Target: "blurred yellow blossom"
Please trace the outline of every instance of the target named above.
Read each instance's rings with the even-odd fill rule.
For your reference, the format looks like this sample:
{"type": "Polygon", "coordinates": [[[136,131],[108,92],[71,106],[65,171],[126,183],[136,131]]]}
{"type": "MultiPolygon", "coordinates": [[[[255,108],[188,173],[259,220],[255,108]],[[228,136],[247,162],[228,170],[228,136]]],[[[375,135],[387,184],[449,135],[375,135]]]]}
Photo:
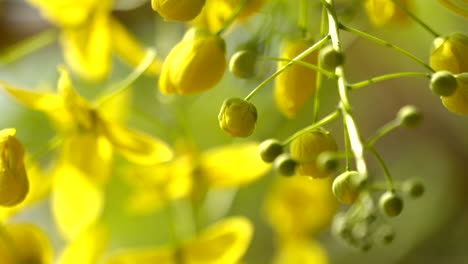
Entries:
{"type": "Polygon", "coordinates": [[[201,29],[193,28],[187,31],[183,39],[176,45],[172,49],[166,58],[162,66],[161,75],[159,81],[159,88],[162,93],[167,94],[171,94],[176,93],[182,95],[189,95],[199,93],[213,88],[222,78],[226,69],[225,44],[224,40],[220,37],[209,33],[201,29]]]}
{"type": "MultiPolygon", "coordinates": [[[[316,72],[313,70],[301,65],[292,65],[282,73],[275,79],[274,97],[276,104],[279,109],[286,117],[291,118],[295,117],[314,92],[316,87],[316,72]]],[[[292,59],[303,52],[311,46],[314,42],[302,39],[288,39],[281,45],[280,56],[281,58],[292,59]]],[[[318,57],[318,53],[315,51],[302,59],[303,62],[314,64],[317,64],[318,57]]],[[[286,65],[289,61],[279,61],[277,67],[279,69],[286,65]]]]}
{"type": "Polygon", "coordinates": [[[327,178],[325,179],[313,179],[306,177],[293,177],[285,179],[280,178],[275,182],[265,200],[264,207],[266,218],[280,238],[280,244],[284,241],[302,239],[317,233],[329,225],[337,209],[337,203],[331,191],[331,180],[327,178]]]}
{"type": "MultiPolygon", "coordinates": [[[[368,17],[372,24],[376,26],[383,26],[391,24],[396,24],[401,23],[407,21],[408,15],[403,11],[390,0],[366,0],[365,5],[368,17]]],[[[409,0],[398,0],[404,7],[409,7],[409,0]]]]}
{"type": "Polygon", "coordinates": [[[10,225],[0,226],[0,259],[2,264],[15,264],[24,263],[47,264],[52,263],[52,248],[46,234],[37,227],[29,224],[12,224],[10,225]]]}
{"type": "Polygon", "coordinates": [[[110,264],[122,264],[139,263],[144,264],[148,263],[169,264],[175,264],[179,263],[190,264],[234,264],[238,262],[244,254],[248,247],[253,233],[253,227],[249,220],[243,217],[232,217],[223,220],[209,227],[192,240],[183,243],[177,247],[164,247],[143,249],[127,250],[115,254],[103,263],[110,264]]]}
{"type": "Polygon", "coordinates": [[[281,245],[273,259],[272,264],[328,264],[328,259],[327,254],[325,250],[318,242],[311,240],[303,239],[305,240],[296,240],[288,241],[281,245]]]}
{"type": "Polygon", "coordinates": [[[191,20],[197,16],[201,11],[205,3],[205,0],[151,0],[153,10],[157,11],[166,21],[187,21],[191,20]]]}
{"type": "Polygon", "coordinates": [[[15,129],[4,129],[0,131],[0,206],[5,206],[9,207],[14,206],[22,202],[26,197],[29,191],[29,183],[24,164],[24,148],[21,142],[15,137],[16,131],[15,129]]]}

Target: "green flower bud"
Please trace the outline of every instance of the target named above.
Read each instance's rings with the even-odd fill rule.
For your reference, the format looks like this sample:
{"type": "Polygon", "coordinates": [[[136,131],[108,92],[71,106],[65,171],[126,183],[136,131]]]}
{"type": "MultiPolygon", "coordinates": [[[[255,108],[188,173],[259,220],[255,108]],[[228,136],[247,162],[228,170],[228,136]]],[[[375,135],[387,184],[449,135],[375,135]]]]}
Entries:
{"type": "Polygon", "coordinates": [[[432,75],[430,87],[433,93],[439,96],[448,96],[452,95],[455,91],[457,87],[457,81],[454,75],[447,71],[438,71],[432,75]]]}
{"type": "Polygon", "coordinates": [[[292,159],[290,155],[285,153],[280,155],[275,159],[274,166],[275,169],[280,175],[285,176],[293,176],[297,167],[298,163],[293,159],[292,159]]]}
{"type": "Polygon", "coordinates": [[[326,172],[332,172],[337,170],[339,166],[339,159],[336,154],[336,152],[329,151],[325,151],[320,154],[319,154],[317,158],[317,162],[319,166],[319,168],[326,172]]]}
{"type": "Polygon", "coordinates": [[[351,229],[350,225],[347,220],[346,213],[340,212],[334,218],[332,223],[331,230],[332,234],[338,238],[343,238],[341,239],[347,240],[350,238],[351,234],[351,229]]]}
{"type": "Polygon", "coordinates": [[[340,52],[333,48],[333,46],[329,45],[321,49],[319,55],[319,59],[323,68],[330,71],[334,71],[334,69],[338,66],[342,65],[344,62],[344,54],[340,52]]]}
{"type": "Polygon", "coordinates": [[[417,198],[421,197],[424,193],[425,189],[423,184],[421,181],[413,179],[411,179],[405,181],[402,186],[402,191],[406,194],[413,198],[417,198]]]}
{"type": "Polygon", "coordinates": [[[337,150],[337,145],[335,141],[329,132],[321,131],[313,131],[311,132],[307,132],[302,134],[296,138],[291,142],[290,147],[291,156],[300,163],[298,169],[298,174],[310,176],[314,178],[323,178],[329,176],[329,172],[324,171],[318,167],[317,159],[320,154],[327,151],[331,151],[333,152],[337,150]]]}
{"type": "Polygon", "coordinates": [[[257,117],[257,111],[254,105],[242,99],[238,98],[230,98],[225,100],[221,108],[218,118],[221,129],[233,137],[246,137],[250,136],[253,132],[255,128],[257,117]]]}
{"type": "Polygon", "coordinates": [[[388,225],[384,225],[380,227],[379,228],[376,233],[377,233],[377,237],[382,243],[386,245],[389,244],[394,241],[395,237],[395,232],[391,226],[388,225]]]}
{"type": "Polygon", "coordinates": [[[412,128],[418,126],[422,120],[422,116],[420,112],[416,107],[411,105],[407,105],[407,106],[402,107],[397,114],[397,118],[401,123],[404,126],[408,128],[412,128]]]}
{"type": "Polygon", "coordinates": [[[231,58],[229,62],[229,71],[235,76],[239,78],[248,79],[254,77],[256,74],[257,59],[258,57],[257,53],[253,50],[241,50],[234,53],[231,58]]]}
{"type": "Polygon", "coordinates": [[[386,215],[390,217],[394,217],[399,215],[403,209],[403,200],[397,195],[393,192],[389,191],[387,191],[380,197],[379,201],[379,205],[381,209],[386,215]]]}
{"type": "Polygon", "coordinates": [[[259,153],[261,158],[264,162],[269,163],[273,162],[282,152],[283,154],[283,146],[278,140],[274,139],[270,139],[263,141],[259,146],[259,153]]]}
{"type": "Polygon", "coordinates": [[[361,188],[366,183],[361,180],[360,174],[356,171],[346,171],[335,178],[332,185],[332,190],[335,197],[341,202],[345,204],[350,204],[348,205],[354,204],[359,196],[361,188]]]}

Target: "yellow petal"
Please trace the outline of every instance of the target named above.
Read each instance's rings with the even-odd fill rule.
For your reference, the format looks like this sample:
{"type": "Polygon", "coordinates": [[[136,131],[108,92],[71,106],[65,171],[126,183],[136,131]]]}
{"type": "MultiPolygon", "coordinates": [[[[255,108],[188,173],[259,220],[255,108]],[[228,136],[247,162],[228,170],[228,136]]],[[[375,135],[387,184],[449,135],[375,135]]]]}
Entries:
{"type": "MultiPolygon", "coordinates": [[[[388,24],[395,24],[407,21],[408,15],[404,12],[398,7],[390,0],[367,0],[365,4],[367,13],[370,21],[376,26],[384,26],[388,24]]],[[[400,3],[408,8],[408,4],[406,0],[400,0],[400,3]]]]}
{"type": "Polygon", "coordinates": [[[93,15],[84,25],[74,28],[64,29],[61,41],[64,51],[64,56],[67,63],[71,68],[75,72],[83,78],[89,81],[100,81],[107,77],[111,63],[111,36],[109,16],[109,10],[103,9],[98,9],[93,15]]]}
{"type": "Polygon", "coordinates": [[[313,179],[306,177],[293,177],[286,179],[278,179],[267,196],[264,205],[267,220],[282,239],[287,238],[303,238],[316,233],[329,225],[337,209],[337,203],[332,193],[331,188],[332,183],[329,178],[321,179],[313,179]]]}
{"type": "MultiPolygon", "coordinates": [[[[276,104],[280,111],[288,118],[293,118],[301,110],[303,106],[314,92],[316,87],[316,72],[313,70],[301,65],[292,65],[278,76],[275,80],[274,95],[276,104]]],[[[301,39],[299,40],[289,40],[284,43],[281,48],[281,52],[280,57],[288,59],[292,59],[304,51],[311,46],[312,42],[301,39]]],[[[317,64],[317,52],[315,51],[301,60],[304,62],[313,64],[317,64]]],[[[289,62],[283,61],[279,61],[277,68],[279,69],[286,65],[289,62]]]]}
{"type": "MultiPolygon", "coordinates": [[[[124,26],[115,19],[111,19],[111,28],[112,46],[115,53],[125,62],[135,67],[140,64],[143,59],[146,55],[147,50],[138,42],[124,26]]],[[[150,66],[146,72],[150,74],[156,75],[160,74],[162,65],[161,59],[157,58],[150,66]]]]}
{"type": "Polygon", "coordinates": [[[29,183],[24,164],[24,148],[21,142],[14,136],[16,130],[12,129],[8,129],[0,132],[0,206],[7,206],[9,207],[14,206],[22,202],[25,198],[29,191],[29,183]]]}
{"type": "Polygon", "coordinates": [[[443,96],[441,98],[444,105],[451,112],[464,115],[468,115],[468,73],[464,73],[457,76],[458,86],[455,91],[453,95],[447,97],[443,96]]]}
{"type": "Polygon", "coordinates": [[[41,10],[41,14],[50,21],[55,24],[62,27],[75,27],[85,22],[84,21],[88,18],[89,14],[97,3],[101,1],[91,0],[83,0],[79,1],[71,0],[26,0],[33,5],[37,7],[41,10]]]}
{"type": "Polygon", "coordinates": [[[205,4],[205,0],[152,0],[152,8],[157,12],[167,21],[187,21],[191,20],[197,16],[200,12],[205,4]]]}
{"type": "Polygon", "coordinates": [[[134,263],[143,264],[177,264],[175,257],[175,251],[173,248],[164,247],[160,248],[153,248],[134,250],[124,250],[120,252],[113,254],[108,260],[103,263],[107,264],[136,264],[134,263]]]}
{"type": "Polygon", "coordinates": [[[244,254],[248,247],[253,233],[253,227],[248,219],[241,217],[233,217],[224,220],[210,227],[201,233],[200,236],[183,248],[182,253],[183,263],[190,264],[232,264],[237,263],[244,254]]]}
{"type": "Polygon", "coordinates": [[[102,191],[97,185],[90,181],[88,177],[70,165],[64,164],[59,166],[54,175],[52,199],[52,208],[58,227],[67,239],[73,239],[84,230],[96,222],[100,215],[103,207],[103,195],[102,191]]]}
{"type": "Polygon", "coordinates": [[[281,245],[276,255],[273,260],[273,264],[328,264],[328,258],[325,249],[321,245],[314,241],[302,240],[293,240],[281,245]]]}
{"type": "Polygon", "coordinates": [[[165,143],[160,140],[153,138],[142,133],[135,132],[129,129],[120,126],[114,123],[102,120],[101,120],[100,124],[105,135],[112,144],[116,151],[129,160],[138,164],[146,165],[150,165],[170,160],[173,155],[172,151],[165,143]]]}
{"type": "Polygon", "coordinates": [[[40,111],[46,112],[59,111],[63,108],[63,102],[61,97],[57,95],[53,94],[44,94],[32,92],[15,88],[11,85],[4,82],[0,82],[0,86],[10,95],[30,109],[40,111]]]}
{"type": "Polygon", "coordinates": [[[430,65],[434,70],[439,71],[448,71],[455,74],[459,73],[468,72],[468,63],[466,59],[468,55],[468,37],[462,33],[454,33],[444,37],[436,38],[433,43],[433,48],[431,52],[430,59],[430,65]]]}
{"type": "Polygon", "coordinates": [[[104,226],[95,225],[85,230],[76,237],[64,250],[60,257],[59,256],[58,264],[93,264],[98,263],[99,258],[101,257],[107,247],[109,238],[108,232],[104,226]]]}
{"type": "Polygon", "coordinates": [[[33,263],[44,264],[52,263],[52,248],[46,235],[37,227],[29,224],[16,224],[5,226],[2,235],[2,239],[0,239],[0,248],[1,264],[33,263]]]}
{"type": "Polygon", "coordinates": [[[270,166],[263,162],[258,154],[258,143],[254,142],[245,142],[247,143],[237,144],[229,146],[225,146],[209,150],[201,154],[200,163],[201,175],[208,184],[212,187],[235,187],[250,183],[251,182],[264,175],[270,166]]]}

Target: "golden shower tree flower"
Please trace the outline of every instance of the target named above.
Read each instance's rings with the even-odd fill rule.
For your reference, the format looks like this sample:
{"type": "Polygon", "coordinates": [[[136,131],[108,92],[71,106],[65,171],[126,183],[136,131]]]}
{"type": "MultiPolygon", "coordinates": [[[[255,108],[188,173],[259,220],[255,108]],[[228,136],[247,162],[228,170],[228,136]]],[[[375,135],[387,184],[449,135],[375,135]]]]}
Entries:
{"type": "MultiPolygon", "coordinates": [[[[62,1],[54,0],[29,0],[33,5],[40,9],[44,17],[61,29],[60,41],[62,45],[65,60],[72,70],[88,81],[99,81],[107,77],[109,71],[111,66],[111,55],[113,51],[126,62],[132,66],[136,66],[141,61],[145,54],[145,50],[137,40],[115,19],[111,15],[113,0],[94,0],[74,1],[66,0],[62,1]]],[[[146,72],[153,74],[159,74],[161,65],[160,60],[155,60],[146,72]]]]}
{"type": "Polygon", "coordinates": [[[185,153],[170,162],[147,167],[130,168],[126,178],[128,183],[133,187],[133,191],[127,202],[127,209],[133,213],[148,213],[161,207],[169,200],[174,200],[189,197],[192,192],[199,187],[212,189],[231,188],[240,187],[248,184],[262,176],[266,173],[270,166],[264,163],[258,156],[257,150],[259,144],[256,142],[246,142],[212,148],[200,153],[196,152],[190,153],[185,153]]]}
{"type": "Polygon", "coordinates": [[[193,28],[187,31],[183,39],[176,45],[172,49],[166,58],[162,66],[161,75],[159,81],[159,88],[162,93],[167,94],[171,94],[176,93],[182,95],[189,95],[203,92],[212,88],[222,79],[226,68],[225,43],[221,37],[210,33],[202,29],[193,28]]]}
{"type": "MultiPolygon", "coordinates": [[[[274,97],[276,104],[279,109],[286,117],[291,118],[295,117],[309,99],[311,95],[315,92],[316,86],[316,71],[301,65],[293,65],[281,73],[275,80],[274,97]]],[[[287,59],[292,59],[303,52],[311,46],[314,42],[302,39],[288,39],[282,44],[279,57],[287,59]]],[[[302,59],[303,62],[314,64],[317,64],[318,56],[318,52],[314,51],[302,59]]],[[[287,61],[279,61],[277,68],[280,69],[288,63],[287,61]]]]}
{"type": "MultiPolygon", "coordinates": [[[[401,23],[407,21],[408,15],[397,6],[390,0],[366,0],[365,5],[368,17],[371,23],[376,26],[384,26],[388,25],[401,23]]],[[[408,8],[409,6],[409,0],[398,0],[402,5],[408,8]]]]}
{"type": "Polygon", "coordinates": [[[49,241],[46,235],[36,226],[28,224],[13,224],[9,225],[1,226],[0,245],[0,259],[2,264],[15,264],[24,263],[47,264],[52,263],[52,249],[49,241]]]}
{"type": "Polygon", "coordinates": [[[112,156],[114,150],[132,162],[148,165],[170,160],[173,154],[171,149],[163,142],[159,140],[123,127],[102,117],[97,109],[74,91],[68,72],[64,68],[60,68],[60,77],[58,83],[59,94],[41,94],[18,89],[8,84],[3,84],[4,90],[29,108],[47,113],[53,119],[60,122],[61,127],[65,128],[63,139],[63,146],[61,158],[54,176],[53,185],[52,203],[59,227],[69,239],[73,237],[85,227],[94,222],[100,214],[103,202],[102,185],[108,181],[112,156]],[[89,203],[83,203],[82,198],[87,196],[89,203]]]}
{"type": "Polygon", "coordinates": [[[152,0],[151,4],[153,9],[157,12],[167,21],[188,21],[194,19],[201,11],[205,3],[205,0],[152,0]]]}
{"type": "Polygon", "coordinates": [[[337,209],[337,203],[331,191],[331,180],[327,178],[325,179],[313,179],[305,177],[293,177],[291,178],[278,178],[267,195],[264,204],[264,209],[267,220],[279,237],[280,244],[284,241],[307,239],[311,235],[316,234],[329,225],[337,209]]]}
{"type": "Polygon", "coordinates": [[[326,251],[318,242],[307,239],[303,240],[296,240],[288,241],[283,244],[279,247],[278,251],[275,255],[272,262],[274,264],[328,264],[328,257],[326,251]]]}
{"type": "Polygon", "coordinates": [[[21,142],[15,137],[16,131],[15,129],[4,129],[0,131],[0,206],[12,207],[22,202],[26,197],[29,191],[29,183],[24,163],[24,148],[21,142]]]}
{"type": "Polygon", "coordinates": [[[253,232],[253,227],[249,220],[243,217],[232,217],[223,220],[215,224],[203,231],[195,238],[176,247],[164,247],[143,249],[127,250],[116,253],[103,263],[108,264],[153,263],[164,264],[175,264],[179,263],[192,264],[237,264],[248,248],[253,232]]]}
{"type": "MultiPolygon", "coordinates": [[[[199,16],[196,17],[193,21],[193,25],[207,29],[213,33],[217,32],[225,26],[227,22],[235,13],[241,6],[245,0],[206,0],[205,6],[202,10],[199,16]]],[[[246,0],[245,6],[243,6],[241,11],[238,14],[235,19],[237,21],[244,21],[246,20],[260,11],[266,1],[267,0],[246,0]]]]}
{"type": "Polygon", "coordinates": [[[454,113],[466,115],[468,114],[468,79],[465,74],[468,72],[468,37],[461,33],[454,33],[447,36],[434,39],[432,50],[430,56],[430,66],[437,71],[447,71],[453,74],[460,74],[460,76],[456,76],[458,85],[454,93],[449,96],[440,96],[445,107],[450,111],[454,113]]]}

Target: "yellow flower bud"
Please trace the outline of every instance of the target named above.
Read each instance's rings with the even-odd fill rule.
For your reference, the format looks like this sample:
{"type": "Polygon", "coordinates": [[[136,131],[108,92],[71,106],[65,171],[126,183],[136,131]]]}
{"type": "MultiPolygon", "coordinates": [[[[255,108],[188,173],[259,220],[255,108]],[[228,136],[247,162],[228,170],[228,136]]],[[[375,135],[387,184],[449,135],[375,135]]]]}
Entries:
{"type": "Polygon", "coordinates": [[[200,13],[202,9],[205,4],[205,0],[152,0],[152,8],[157,12],[167,21],[188,21],[193,19],[200,13]]]}
{"type": "Polygon", "coordinates": [[[337,145],[335,141],[331,135],[327,132],[321,131],[314,131],[312,132],[308,132],[301,135],[292,141],[290,147],[291,156],[300,163],[296,171],[299,175],[306,175],[310,176],[314,178],[322,178],[327,177],[329,173],[319,168],[317,161],[317,157],[322,153],[326,151],[337,151],[337,145]]]}
{"type": "MultiPolygon", "coordinates": [[[[384,26],[390,24],[394,24],[404,22],[406,21],[408,17],[406,13],[403,11],[390,0],[367,0],[365,4],[366,10],[370,21],[373,25],[378,26],[384,26]]],[[[398,0],[402,5],[408,8],[409,5],[407,0],[398,0]]]]}
{"type": "Polygon", "coordinates": [[[433,46],[430,57],[430,65],[434,70],[439,71],[448,71],[454,74],[468,72],[468,60],[466,59],[468,56],[468,37],[461,33],[454,33],[444,37],[436,38],[433,43],[433,46]]]}
{"type": "Polygon", "coordinates": [[[253,132],[255,128],[257,117],[257,111],[254,105],[246,101],[239,98],[230,98],[225,100],[218,116],[219,123],[220,127],[232,137],[246,137],[250,136],[253,132]]]}
{"type": "Polygon", "coordinates": [[[24,149],[20,141],[15,137],[16,129],[5,129],[0,131],[0,206],[15,206],[23,201],[29,191],[29,184],[26,173],[25,167],[23,162],[24,156],[24,149]]]}
{"type": "Polygon", "coordinates": [[[354,204],[358,197],[359,197],[360,191],[363,181],[360,180],[361,178],[358,172],[354,171],[347,171],[337,176],[333,182],[332,189],[334,196],[341,202],[345,204],[350,204],[348,205],[354,204]]]}
{"type": "Polygon", "coordinates": [[[453,34],[443,37],[435,39],[433,43],[433,48],[430,57],[430,66],[437,71],[447,71],[457,75],[455,76],[457,80],[457,87],[454,93],[449,96],[440,96],[445,107],[450,111],[454,113],[468,115],[468,76],[464,73],[468,72],[468,60],[466,59],[468,56],[468,37],[461,33],[453,33],[453,34]]]}
{"type": "MultiPolygon", "coordinates": [[[[314,92],[316,87],[316,72],[313,70],[301,65],[292,65],[277,77],[275,81],[275,86],[274,95],[276,104],[281,112],[289,118],[294,117],[300,110],[314,92]]],[[[280,57],[288,59],[292,59],[310,47],[313,43],[309,41],[300,39],[302,40],[289,40],[282,45],[280,53],[280,57]]],[[[317,52],[313,52],[301,60],[304,62],[313,64],[317,64],[317,52]]],[[[289,62],[281,60],[278,64],[278,70],[289,62]]]]}
{"type": "Polygon", "coordinates": [[[225,49],[225,42],[221,37],[209,33],[200,29],[192,29],[187,32],[182,41],[177,44],[170,52],[167,57],[162,66],[162,72],[159,81],[159,88],[163,94],[168,94],[177,93],[181,95],[188,95],[202,92],[213,88],[222,78],[224,74],[226,66],[225,49]]]}
{"type": "Polygon", "coordinates": [[[379,199],[379,205],[381,209],[387,216],[392,217],[398,216],[402,211],[403,209],[403,201],[399,196],[394,193],[390,191],[386,191],[379,199]]]}

